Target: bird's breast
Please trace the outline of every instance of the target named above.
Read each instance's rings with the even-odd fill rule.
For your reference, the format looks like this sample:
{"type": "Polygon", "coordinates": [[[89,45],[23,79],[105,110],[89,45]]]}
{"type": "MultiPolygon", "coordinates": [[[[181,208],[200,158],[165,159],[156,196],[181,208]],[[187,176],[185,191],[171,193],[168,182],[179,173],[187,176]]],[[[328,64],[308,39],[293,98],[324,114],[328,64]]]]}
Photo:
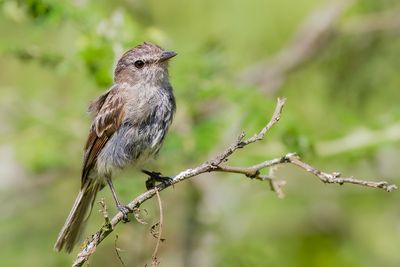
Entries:
{"type": "Polygon", "coordinates": [[[162,144],[169,127],[172,121],[175,108],[175,103],[172,92],[170,96],[166,91],[159,90],[152,94],[143,94],[137,99],[128,99],[126,111],[123,122],[114,135],[112,136],[99,156],[99,165],[104,170],[111,170],[115,168],[123,168],[128,164],[141,164],[147,159],[157,154],[162,144]]]}

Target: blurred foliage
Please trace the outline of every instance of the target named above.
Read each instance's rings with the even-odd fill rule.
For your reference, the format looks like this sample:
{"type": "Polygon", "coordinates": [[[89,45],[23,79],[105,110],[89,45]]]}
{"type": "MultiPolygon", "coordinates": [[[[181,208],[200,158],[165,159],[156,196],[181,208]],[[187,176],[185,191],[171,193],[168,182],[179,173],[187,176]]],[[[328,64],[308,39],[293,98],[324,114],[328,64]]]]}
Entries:
{"type": "MultiPolygon", "coordinates": [[[[0,199],[3,204],[0,211],[0,257],[2,266],[70,266],[71,256],[52,252],[53,243],[78,191],[82,148],[91,119],[85,112],[88,102],[111,85],[115,61],[125,50],[147,40],[179,53],[171,64],[170,73],[178,104],[176,118],[159,157],[149,166],[170,175],[206,160],[229,144],[243,129],[250,135],[262,127],[269,118],[276,101],[257,88],[238,84],[235,79],[239,71],[276,53],[284,46],[301,23],[322,2],[314,0],[190,1],[92,0],[1,0],[0,5],[0,93],[0,176],[0,199]]],[[[161,266],[399,266],[400,257],[397,251],[400,244],[398,195],[352,186],[324,186],[314,178],[292,167],[278,169],[276,175],[287,180],[286,199],[280,200],[268,190],[268,186],[231,175],[214,175],[199,177],[163,194],[165,242],[161,246],[161,266]]],[[[399,123],[400,75],[400,40],[398,31],[336,36],[315,58],[289,75],[279,94],[289,98],[282,119],[262,143],[247,148],[233,157],[231,164],[245,165],[296,151],[313,164],[324,170],[336,170],[348,175],[372,179],[377,178],[398,181],[400,149],[398,139],[384,139],[339,153],[322,153],[320,147],[363,128],[378,131],[399,123]]],[[[155,241],[149,233],[149,227],[134,222],[120,226],[118,245],[127,266],[142,266],[150,260],[155,241]]],[[[131,169],[118,174],[116,186],[125,202],[144,190],[144,176],[131,169]]],[[[352,17],[392,9],[399,4],[397,0],[363,0],[356,3],[341,19],[338,27],[352,17]]],[[[90,264],[94,266],[113,266],[119,264],[114,249],[114,240],[111,236],[99,247],[90,264]]],[[[157,206],[150,201],[145,207],[148,213],[145,217],[150,223],[157,221],[157,206]]],[[[94,208],[86,234],[96,229],[102,220],[94,208]]],[[[110,212],[114,211],[109,190],[103,190],[99,197],[106,197],[110,212]]]]}

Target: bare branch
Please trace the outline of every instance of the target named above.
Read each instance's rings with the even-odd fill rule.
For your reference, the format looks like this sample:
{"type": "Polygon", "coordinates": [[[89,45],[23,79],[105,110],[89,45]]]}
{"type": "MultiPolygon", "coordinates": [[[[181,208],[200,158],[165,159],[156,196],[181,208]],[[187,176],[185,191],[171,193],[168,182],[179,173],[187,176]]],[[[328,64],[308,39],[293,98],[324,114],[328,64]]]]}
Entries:
{"type": "MultiPolygon", "coordinates": [[[[341,177],[341,174],[338,172],[329,173],[323,172],[313,167],[307,163],[301,160],[299,156],[295,153],[289,153],[283,157],[270,160],[266,161],[256,165],[248,167],[241,167],[219,166],[212,171],[218,171],[225,172],[242,174],[252,179],[257,179],[262,181],[267,180],[273,181],[274,179],[269,176],[260,175],[260,170],[278,165],[285,163],[289,163],[298,166],[306,171],[311,173],[318,177],[323,183],[339,184],[341,185],[347,183],[365,186],[373,188],[380,188],[388,192],[393,191],[397,189],[397,185],[390,184],[385,181],[368,181],[352,178],[354,177],[341,177]]],[[[276,184],[272,184],[273,191],[277,191],[276,184]]],[[[278,194],[282,194],[277,192],[278,194]]]]}
{"type": "Polygon", "coordinates": [[[242,148],[247,145],[263,139],[263,138],[268,130],[279,121],[282,111],[284,104],[285,106],[286,98],[279,97],[277,100],[277,104],[274,112],[271,119],[268,123],[259,133],[254,135],[250,138],[244,141],[245,134],[243,131],[238,137],[236,142],[230,146],[222,153],[218,155],[212,160],[205,163],[206,164],[214,166],[219,166],[223,162],[227,160],[229,156],[237,150],[237,149],[242,148]]]}
{"type": "MultiPolygon", "coordinates": [[[[331,183],[342,184],[349,183],[374,188],[379,188],[390,192],[398,188],[397,187],[384,181],[366,181],[349,177],[342,178],[339,173],[335,172],[330,174],[321,171],[302,161],[299,156],[294,153],[289,153],[282,157],[269,160],[247,167],[240,167],[223,165],[235,151],[257,141],[262,140],[267,132],[279,121],[285,101],[285,98],[278,98],[276,107],[271,119],[263,129],[258,133],[247,139],[244,139],[245,136],[243,132],[235,142],[231,145],[223,152],[212,159],[196,167],[185,170],[173,177],[171,183],[162,183],[138,196],[126,206],[132,211],[140,207],[146,201],[156,195],[159,196],[159,192],[173,185],[195,176],[205,173],[212,172],[225,172],[241,174],[251,179],[255,179],[269,182],[271,190],[275,192],[281,199],[284,195],[282,188],[286,181],[276,180],[273,173],[274,169],[273,167],[284,164],[293,164],[315,175],[324,183],[331,183]],[[270,168],[269,175],[260,174],[262,169],[270,168]]],[[[82,266],[95,251],[97,246],[114,230],[116,226],[123,218],[123,214],[119,212],[110,220],[108,224],[106,223],[95,233],[87,239],[82,249],[79,253],[72,266],[82,266]]],[[[160,213],[160,225],[162,222],[162,207],[159,199],[160,213]]],[[[158,250],[158,242],[154,253],[153,254],[153,259],[155,258],[158,250]]],[[[161,238],[161,225],[158,238],[161,238]]]]}
{"type": "Polygon", "coordinates": [[[352,18],[340,28],[341,32],[345,34],[364,34],[378,32],[391,32],[398,32],[400,28],[400,6],[392,8],[379,12],[374,13],[367,15],[363,15],[357,16],[352,18]]]}
{"type": "Polygon", "coordinates": [[[286,45],[272,56],[244,69],[238,76],[238,81],[246,84],[259,86],[266,94],[272,95],[277,92],[284,82],[289,74],[315,57],[338,36],[368,34],[372,33],[387,32],[398,33],[400,28],[400,5],[386,10],[366,15],[361,15],[352,17],[340,25],[337,23],[343,13],[357,1],[355,0],[335,0],[329,1],[323,6],[317,9],[307,16],[303,22],[295,32],[286,45]]]}
{"type": "Polygon", "coordinates": [[[266,93],[272,95],[279,89],[289,73],[296,69],[317,54],[331,39],[334,35],[335,24],[343,13],[349,7],[355,2],[351,0],[336,0],[334,1],[329,1],[323,7],[319,8],[310,14],[304,21],[294,34],[290,41],[279,51],[272,57],[247,68],[240,73],[238,79],[242,83],[260,86],[266,93]]]}
{"type": "Polygon", "coordinates": [[[375,188],[380,188],[388,192],[396,190],[397,186],[393,184],[389,184],[388,182],[384,181],[368,181],[352,178],[354,177],[346,177],[342,178],[340,172],[326,173],[321,171],[317,169],[302,161],[294,152],[285,156],[289,162],[311,173],[320,178],[321,181],[325,183],[343,184],[348,183],[365,186],[375,188]]]}

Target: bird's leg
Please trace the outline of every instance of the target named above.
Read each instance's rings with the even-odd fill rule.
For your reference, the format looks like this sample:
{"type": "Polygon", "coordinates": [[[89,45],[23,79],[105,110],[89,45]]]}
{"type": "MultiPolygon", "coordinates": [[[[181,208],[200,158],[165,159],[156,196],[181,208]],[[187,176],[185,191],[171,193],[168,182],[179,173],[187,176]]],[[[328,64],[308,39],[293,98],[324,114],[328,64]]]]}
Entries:
{"type": "Polygon", "coordinates": [[[109,186],[114,200],[116,204],[117,210],[123,213],[123,222],[129,222],[128,213],[129,215],[130,210],[126,206],[122,205],[118,199],[115,189],[112,182],[111,175],[106,175],[106,179],[109,186]]]}
{"type": "Polygon", "coordinates": [[[158,182],[163,183],[166,185],[171,185],[173,180],[171,177],[166,176],[162,176],[160,172],[149,171],[147,170],[143,170],[141,171],[149,176],[149,177],[146,181],[146,188],[149,190],[155,187],[156,186],[155,183],[158,182]]]}

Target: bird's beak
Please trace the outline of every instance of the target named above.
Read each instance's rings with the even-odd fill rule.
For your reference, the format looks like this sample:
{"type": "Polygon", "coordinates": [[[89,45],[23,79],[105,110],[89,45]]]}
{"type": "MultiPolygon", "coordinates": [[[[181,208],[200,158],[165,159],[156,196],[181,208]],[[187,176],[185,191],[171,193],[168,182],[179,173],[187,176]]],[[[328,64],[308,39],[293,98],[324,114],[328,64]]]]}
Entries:
{"type": "Polygon", "coordinates": [[[177,53],[172,51],[164,51],[166,52],[162,52],[160,57],[159,62],[162,62],[168,60],[173,57],[177,55],[177,53]]]}

